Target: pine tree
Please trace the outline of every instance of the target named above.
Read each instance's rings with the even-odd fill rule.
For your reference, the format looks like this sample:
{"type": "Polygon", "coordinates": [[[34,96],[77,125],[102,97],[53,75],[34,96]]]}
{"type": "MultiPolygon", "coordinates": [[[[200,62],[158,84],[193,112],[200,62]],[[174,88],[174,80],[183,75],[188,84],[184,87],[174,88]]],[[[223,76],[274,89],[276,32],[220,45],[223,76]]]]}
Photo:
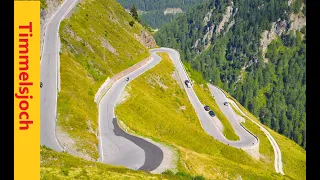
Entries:
{"type": "Polygon", "coordinates": [[[137,10],[135,4],[133,4],[130,10],[131,15],[136,21],[140,22],[139,19],[137,10]]]}

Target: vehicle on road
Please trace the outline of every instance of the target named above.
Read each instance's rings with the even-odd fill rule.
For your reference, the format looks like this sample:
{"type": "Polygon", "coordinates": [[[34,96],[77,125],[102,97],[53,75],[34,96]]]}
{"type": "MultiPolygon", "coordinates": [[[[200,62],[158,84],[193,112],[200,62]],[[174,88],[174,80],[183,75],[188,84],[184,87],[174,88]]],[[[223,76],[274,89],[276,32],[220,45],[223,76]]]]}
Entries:
{"type": "Polygon", "coordinates": [[[40,83],[40,88],[44,87],[43,86],[43,83],[41,81],[40,83]]]}
{"type": "Polygon", "coordinates": [[[190,81],[189,80],[185,80],[185,83],[188,88],[192,87],[191,86],[190,81]]]}
{"type": "Polygon", "coordinates": [[[210,116],[214,117],[215,115],[215,113],[211,110],[210,109],[209,114],[210,116]]]}
{"type": "Polygon", "coordinates": [[[205,107],[204,105],[204,109],[207,111],[211,110],[210,109],[210,107],[206,105],[205,107]]]}
{"type": "Polygon", "coordinates": [[[127,77],[126,81],[129,81],[129,77],[127,77]]]}
{"type": "Polygon", "coordinates": [[[226,106],[228,106],[228,102],[226,102],[222,103],[226,106]]]}

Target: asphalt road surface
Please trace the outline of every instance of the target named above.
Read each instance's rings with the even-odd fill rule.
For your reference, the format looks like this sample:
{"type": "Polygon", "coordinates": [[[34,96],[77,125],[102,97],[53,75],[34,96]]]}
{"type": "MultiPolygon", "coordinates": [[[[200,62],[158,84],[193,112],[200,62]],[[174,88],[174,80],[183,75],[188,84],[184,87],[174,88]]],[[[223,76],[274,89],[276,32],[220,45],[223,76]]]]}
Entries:
{"type": "MultiPolygon", "coordinates": [[[[133,169],[137,169],[151,171],[155,169],[161,164],[163,157],[163,153],[161,149],[155,145],[143,139],[126,133],[118,126],[116,117],[114,113],[114,109],[117,100],[126,86],[130,81],[154,66],[162,59],[155,52],[167,52],[173,61],[175,66],[179,73],[180,78],[183,84],[185,80],[190,79],[187,74],[181,62],[179,53],[176,50],[168,48],[159,48],[150,50],[152,58],[147,64],[129,74],[130,80],[126,82],[126,77],[118,80],[101,100],[99,109],[100,149],[101,160],[105,163],[124,166],[133,169]]],[[[74,7],[78,0],[65,0],[48,22],[44,38],[43,50],[41,60],[41,82],[43,82],[43,86],[41,89],[41,144],[58,151],[63,151],[55,135],[56,118],[57,110],[57,93],[59,86],[59,55],[60,45],[58,33],[60,22],[69,11],[74,7]]],[[[225,138],[214,123],[208,113],[204,109],[196,95],[192,87],[188,89],[185,85],[184,87],[201,123],[202,127],[205,131],[216,139],[225,144],[239,148],[244,147],[248,147],[258,142],[258,140],[241,126],[236,118],[232,109],[220,104],[226,101],[226,98],[222,92],[213,87],[209,88],[214,95],[220,108],[229,120],[237,135],[240,137],[240,141],[231,141],[225,138]]],[[[282,161],[281,163],[281,172],[282,170],[282,161]]]]}
{"type": "Polygon", "coordinates": [[[41,61],[41,73],[40,78],[43,83],[43,87],[41,89],[41,124],[40,133],[41,131],[40,140],[40,144],[48,147],[60,152],[62,148],[59,144],[55,135],[56,114],[57,108],[57,99],[58,77],[58,66],[59,50],[60,50],[58,37],[58,33],[60,22],[64,17],[77,2],[77,0],[65,0],[64,2],[48,22],[47,27],[45,32],[43,49],[41,61]]]}
{"type": "Polygon", "coordinates": [[[99,134],[100,138],[100,155],[102,163],[124,166],[131,169],[137,169],[142,170],[151,171],[157,168],[161,163],[163,159],[163,153],[161,149],[157,146],[141,138],[134,136],[128,134],[119,128],[114,111],[117,101],[121,94],[124,90],[127,84],[135,78],[142,74],[160,62],[161,58],[156,54],[154,50],[150,50],[151,56],[152,57],[150,61],[136,70],[119,80],[115,82],[102,99],[101,99],[99,107],[99,130],[101,133],[99,134]],[[129,81],[125,80],[129,76],[129,81]]]}
{"type": "Polygon", "coordinates": [[[245,116],[258,126],[259,126],[262,131],[264,132],[272,146],[274,150],[275,157],[274,162],[275,171],[280,174],[285,175],[283,169],[282,160],[282,156],[281,151],[278,145],[275,140],[267,130],[262,126],[258,123],[256,122],[245,114],[238,106],[233,100],[228,98],[228,100],[241,114],[245,116]]]}
{"type": "Polygon", "coordinates": [[[172,60],[175,66],[178,71],[180,78],[180,79],[184,85],[187,95],[190,101],[193,106],[200,121],[202,127],[206,133],[207,133],[216,139],[225,144],[238,148],[246,148],[255,145],[258,141],[259,140],[247,131],[238,123],[232,121],[234,125],[236,132],[239,133],[240,140],[238,141],[232,141],[225,138],[225,137],[214,122],[213,121],[211,117],[208,113],[208,112],[204,110],[204,106],[199,100],[192,87],[188,88],[185,85],[184,81],[186,80],[190,80],[181,62],[179,53],[175,50],[170,48],[157,48],[156,50],[159,52],[167,52],[172,60]]]}
{"type": "Polygon", "coordinates": [[[239,121],[235,114],[235,113],[232,108],[229,104],[225,105],[224,104],[225,102],[229,102],[228,101],[224,93],[218,88],[212,85],[208,84],[208,87],[215,100],[218,105],[220,109],[224,114],[231,124],[235,132],[243,142],[247,144],[251,144],[255,142],[255,138],[246,130],[241,126],[239,121]]]}

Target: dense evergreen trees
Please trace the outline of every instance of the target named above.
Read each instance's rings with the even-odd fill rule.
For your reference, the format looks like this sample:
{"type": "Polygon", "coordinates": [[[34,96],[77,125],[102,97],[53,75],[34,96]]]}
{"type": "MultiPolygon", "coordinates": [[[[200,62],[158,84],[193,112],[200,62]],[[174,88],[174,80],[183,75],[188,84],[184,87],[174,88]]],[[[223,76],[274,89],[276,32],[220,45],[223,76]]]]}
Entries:
{"type": "Polygon", "coordinates": [[[139,18],[137,10],[135,4],[133,4],[130,10],[130,13],[133,18],[137,21],[139,22],[140,21],[139,18]]]}
{"type": "Polygon", "coordinates": [[[134,3],[136,7],[139,10],[143,11],[143,12],[140,16],[141,21],[146,24],[153,28],[160,28],[165,24],[171,21],[176,17],[179,15],[177,13],[176,15],[170,14],[164,14],[164,10],[167,8],[180,8],[184,11],[186,11],[191,7],[200,3],[203,2],[210,1],[208,0],[117,0],[124,8],[129,9],[131,8],[134,3]]]}
{"type": "Polygon", "coordinates": [[[194,8],[190,9],[186,14],[182,14],[171,22],[165,25],[157,32],[155,36],[157,43],[161,46],[171,47],[179,50],[183,61],[189,62],[194,69],[201,71],[206,80],[225,89],[235,97],[264,123],[276,131],[292,139],[300,145],[305,148],[306,144],[306,109],[306,98],[305,94],[306,88],[306,72],[305,41],[301,35],[306,33],[304,28],[299,32],[288,32],[283,34],[268,46],[266,57],[270,60],[267,64],[264,62],[261,54],[260,39],[261,35],[264,30],[271,30],[271,22],[276,22],[279,18],[289,23],[289,14],[296,12],[300,12],[301,2],[296,1],[289,7],[287,1],[263,0],[233,0],[233,13],[237,10],[237,14],[230,19],[236,21],[227,33],[214,34],[210,40],[212,45],[208,46],[208,40],[202,40],[203,36],[207,33],[207,29],[214,24],[219,24],[225,12],[226,6],[230,5],[231,1],[211,0],[203,3],[194,8]],[[205,23],[204,18],[211,9],[212,15],[209,21],[205,23]],[[243,69],[244,65],[248,67],[243,69]]]}

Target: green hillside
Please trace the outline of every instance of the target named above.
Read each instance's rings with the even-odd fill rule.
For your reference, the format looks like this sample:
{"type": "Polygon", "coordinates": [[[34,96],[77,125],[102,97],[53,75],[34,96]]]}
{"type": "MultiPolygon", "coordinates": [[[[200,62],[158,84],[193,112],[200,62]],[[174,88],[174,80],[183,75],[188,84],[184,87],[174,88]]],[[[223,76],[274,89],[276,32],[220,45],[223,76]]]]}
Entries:
{"type": "MultiPolygon", "coordinates": [[[[60,56],[60,61],[61,91],[58,97],[58,129],[67,134],[71,138],[74,143],[70,148],[94,160],[98,159],[98,141],[97,137],[98,121],[98,109],[94,99],[95,94],[103,82],[108,78],[123,70],[124,70],[149,56],[149,51],[134,38],[134,33],[138,35],[144,30],[139,23],[135,23],[133,27],[128,23],[135,20],[114,0],[84,0],[73,9],[72,16],[61,22],[59,34],[62,45],[60,56]]],[[[70,142],[70,139],[59,139],[63,142],[70,142]]]]}
{"type": "MultiPolygon", "coordinates": [[[[242,111],[269,131],[276,141],[281,151],[282,155],[283,168],[286,178],[293,179],[306,179],[306,151],[292,140],[276,132],[265,125],[264,125],[252,114],[238,102],[238,101],[225,91],[226,96],[234,101],[235,101],[242,111]]],[[[267,137],[260,128],[256,125],[250,120],[245,117],[239,112],[233,108],[237,114],[238,114],[247,120],[243,125],[258,137],[260,141],[260,145],[259,149],[260,155],[260,161],[273,168],[274,162],[274,151],[267,137]]],[[[205,81],[202,77],[201,73],[193,70],[188,63],[185,67],[193,80],[194,80],[194,88],[196,93],[198,97],[202,96],[206,96],[211,99],[210,92],[205,81]]]]}
{"type": "MultiPolygon", "coordinates": [[[[162,61],[155,67],[132,81],[125,90],[129,94],[122,104],[116,106],[116,112],[118,119],[122,121],[134,132],[142,136],[150,137],[156,141],[171,145],[179,151],[179,157],[178,170],[184,172],[196,175],[201,175],[208,179],[216,179],[235,178],[240,176],[244,179],[287,179],[275,173],[273,163],[273,149],[264,134],[260,133],[262,146],[260,152],[263,158],[259,160],[255,160],[242,150],[237,149],[223,144],[215,140],[204,132],[192,106],[185,92],[176,80],[173,64],[166,53],[161,53],[162,61]]],[[[253,130],[261,132],[257,126],[252,126],[253,130]]],[[[201,85],[196,82],[199,87],[201,85]]]]}
{"type": "MultiPolygon", "coordinates": [[[[293,141],[286,137],[277,133],[266,126],[261,124],[255,116],[245,109],[242,105],[229,95],[230,98],[234,100],[243,112],[245,113],[252,119],[259,123],[267,129],[274,138],[276,141],[282,153],[283,169],[286,175],[292,178],[297,179],[306,179],[306,152],[303,148],[298,145],[293,141]]],[[[259,134],[264,133],[261,131],[257,131],[253,129],[255,125],[250,120],[245,117],[246,121],[245,126],[251,131],[258,136],[261,141],[261,137],[262,138],[259,134]]],[[[271,146],[269,147],[263,144],[261,144],[260,150],[264,150],[272,148],[271,146]]],[[[237,113],[243,117],[240,113],[236,111],[237,113]]],[[[273,149],[272,152],[270,150],[269,153],[273,153],[273,149]]]]}
{"type": "Polygon", "coordinates": [[[306,148],[306,28],[305,24],[306,8],[302,0],[296,0],[288,7],[288,1],[235,0],[229,1],[221,1],[211,0],[191,9],[163,27],[155,35],[158,46],[171,47],[180,51],[182,60],[191,64],[192,68],[201,72],[207,82],[210,82],[224,89],[237,99],[246,108],[261,120],[261,122],[281,134],[293,140],[302,147],[306,148]]]}
{"type": "MultiPolygon", "coordinates": [[[[218,179],[288,179],[305,179],[305,150],[297,145],[293,141],[270,130],[276,139],[283,153],[283,157],[285,176],[275,173],[273,149],[267,138],[258,127],[249,122],[244,125],[257,135],[260,140],[260,160],[255,160],[244,151],[220,143],[204,132],[193,108],[182,86],[177,80],[178,76],[172,62],[167,54],[161,52],[162,61],[153,68],[132,81],[126,88],[129,95],[115,110],[118,118],[135,133],[142,136],[151,138],[155,141],[163,143],[178,150],[178,162],[177,171],[167,171],[162,174],[156,175],[140,171],[135,171],[120,167],[102,164],[97,162],[98,156],[98,109],[94,99],[95,94],[100,86],[107,79],[148,57],[150,55],[147,48],[142,45],[135,37],[140,36],[142,31],[146,31],[138,22],[132,23],[134,19],[114,0],[82,0],[72,11],[72,15],[61,22],[59,33],[62,46],[60,53],[60,62],[61,90],[58,97],[57,121],[57,137],[68,146],[69,152],[59,153],[41,146],[41,179],[183,179],[189,180],[218,179]]],[[[228,139],[238,139],[225,116],[220,112],[214,100],[210,95],[202,74],[193,70],[192,62],[191,67],[187,65],[187,70],[195,82],[194,87],[202,103],[208,104],[214,108],[225,129],[224,134],[228,139]]],[[[267,55],[273,57],[281,49],[288,50],[280,45],[274,45],[267,55]]]]}
{"type": "Polygon", "coordinates": [[[175,14],[164,14],[164,11],[168,8],[180,8],[184,12],[188,9],[202,2],[209,1],[207,0],[117,0],[124,8],[129,9],[134,5],[136,6],[139,11],[141,11],[140,16],[142,23],[147,24],[153,28],[155,29],[159,29],[164,25],[169,22],[170,22],[179,15],[179,13],[175,14]]]}

